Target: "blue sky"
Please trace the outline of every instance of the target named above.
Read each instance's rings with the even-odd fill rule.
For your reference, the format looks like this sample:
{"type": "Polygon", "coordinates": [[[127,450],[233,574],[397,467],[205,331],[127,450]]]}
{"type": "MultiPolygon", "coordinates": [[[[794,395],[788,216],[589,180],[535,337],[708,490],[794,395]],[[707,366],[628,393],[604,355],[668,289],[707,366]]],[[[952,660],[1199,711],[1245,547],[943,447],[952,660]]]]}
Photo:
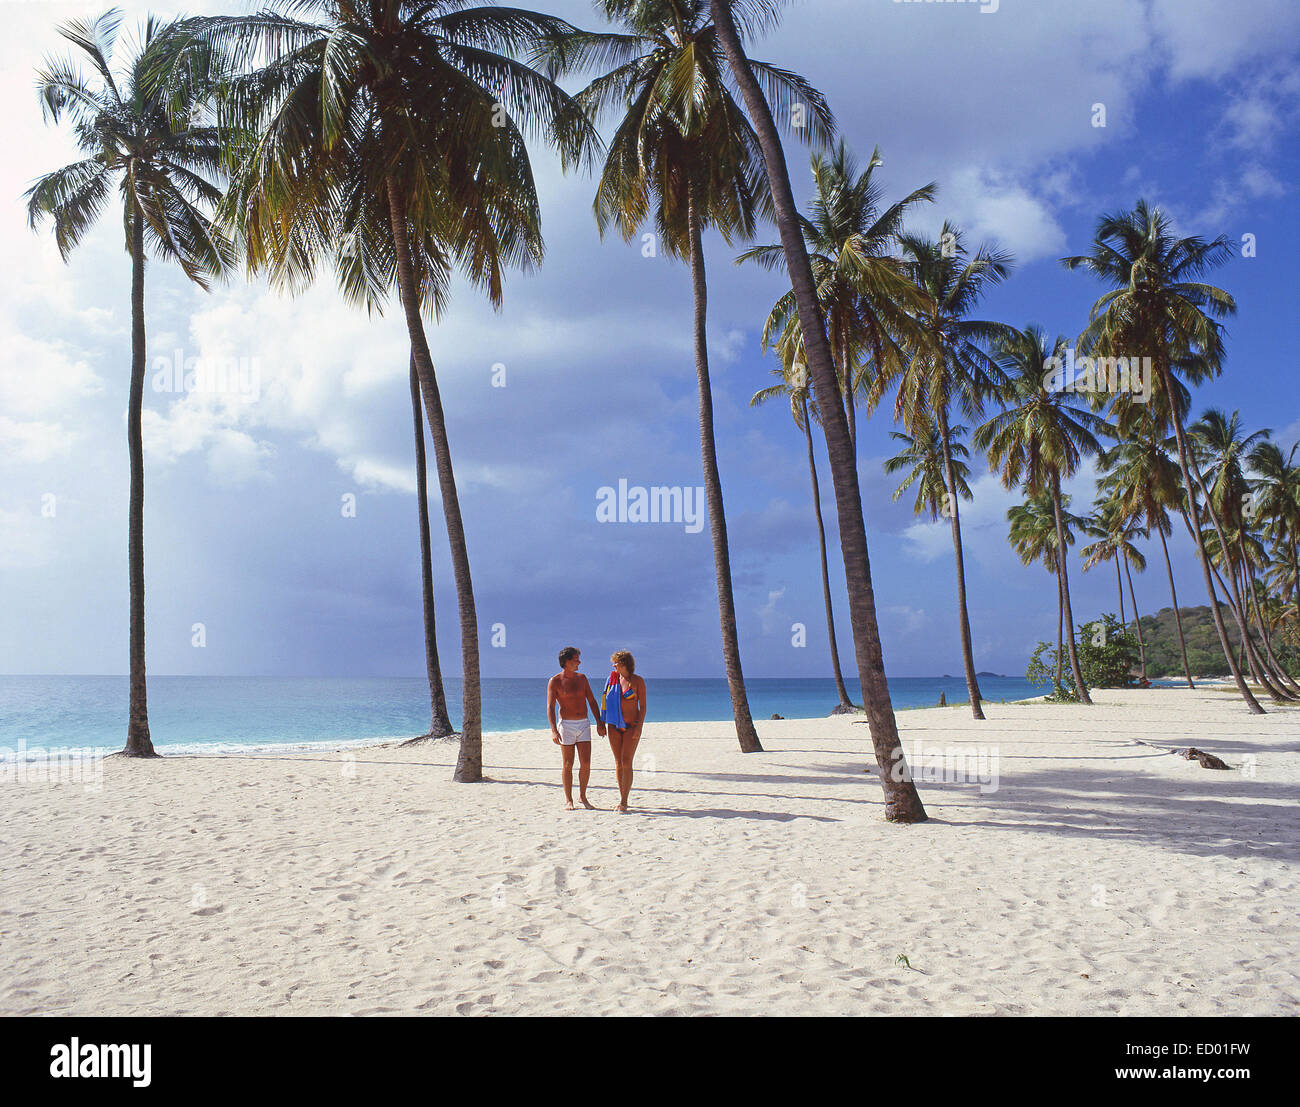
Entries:
{"type": "MultiPolygon", "coordinates": [[[[846,139],[863,161],[878,143],[890,198],[935,179],[940,197],[912,225],[934,232],[945,217],[1016,254],[1016,272],[986,299],[983,316],[1075,336],[1100,290],[1088,276],[1064,272],[1055,259],[1086,250],[1097,215],[1145,197],[1166,207],[1182,233],[1255,237],[1256,257],[1236,256],[1215,278],[1238,298],[1224,379],[1196,393],[1195,407],[1239,408],[1249,427],[1269,426],[1287,449],[1300,435],[1294,335],[1299,8],[1288,0],[1001,0],[998,10],[877,0],[804,0],[752,54],[802,72],[826,93],[846,139]],[[1097,103],[1106,105],[1106,127],[1092,126],[1097,103]]],[[[486,676],[533,676],[552,671],[558,646],[576,643],[590,659],[627,646],[648,675],[720,676],[717,615],[708,529],[596,522],[597,490],[606,485],[701,485],[687,268],[596,233],[590,177],[563,177],[549,152],[533,150],[548,257],[538,272],[511,277],[500,314],[463,286],[429,336],[448,416],[474,574],[486,676]]],[[[328,277],[296,300],[238,281],[205,295],[166,266],[149,267],[149,358],[226,358],[258,368],[257,399],[146,392],[148,660],[152,673],[418,675],[423,672],[411,424],[404,329],[394,310],[377,319],[345,307],[328,277]],[[193,646],[193,624],[204,623],[206,645],[193,646]]],[[[7,4],[0,73],[6,103],[0,316],[0,673],[118,673],[126,671],[126,397],[129,362],[129,263],[112,216],[64,266],[49,235],[27,231],[20,195],[34,177],[75,157],[67,137],[42,125],[31,84],[58,21],[99,10],[83,3],[7,4]]],[[[732,265],[732,249],[707,241],[717,445],[728,515],[743,659],[749,675],[827,675],[827,650],[803,441],[782,405],[747,407],[776,364],[759,351],[758,333],[781,277],[732,265]],[[792,624],[807,624],[807,646],[792,647],[792,624]]],[[[861,430],[860,470],[887,669],[894,676],[960,673],[948,528],[916,521],[881,471],[891,425],[881,414],[861,430]]],[[[1006,545],[1005,509],[1016,499],[989,474],[974,482],[976,501],[964,509],[971,618],[978,668],[1019,674],[1036,640],[1055,634],[1055,592],[1043,569],[1022,567],[1006,545]]],[[[435,569],[444,667],[459,671],[454,589],[435,495],[435,569]]],[[[1116,608],[1113,572],[1079,573],[1072,577],[1078,618],[1116,608]]],[[[1206,602],[1185,532],[1173,539],[1181,601],[1206,602]]],[[[1136,583],[1145,612],[1169,604],[1157,561],[1136,583]]],[[[535,4],[588,27],[597,24],[587,0],[535,4]]],[[[786,144],[799,201],[809,193],[806,150],[786,144]]],[[[824,450],[819,453],[834,566],[838,549],[824,450]]],[[[1076,510],[1092,502],[1090,473],[1072,483],[1076,510]]],[[[842,653],[853,656],[841,602],[842,653]]]]}

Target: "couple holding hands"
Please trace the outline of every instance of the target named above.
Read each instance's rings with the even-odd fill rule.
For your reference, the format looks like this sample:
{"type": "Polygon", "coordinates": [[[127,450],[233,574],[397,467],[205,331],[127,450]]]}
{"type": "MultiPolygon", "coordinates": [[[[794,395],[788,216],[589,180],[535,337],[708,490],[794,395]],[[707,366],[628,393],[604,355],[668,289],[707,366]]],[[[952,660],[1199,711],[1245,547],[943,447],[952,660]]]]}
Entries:
{"type": "Polygon", "coordinates": [[[632,654],[624,649],[611,654],[612,668],[599,705],[586,676],[578,672],[581,662],[580,650],[567,646],[557,655],[562,670],[551,678],[547,687],[547,716],[553,742],[561,746],[563,757],[562,778],[567,810],[573,810],[572,777],[575,749],[579,763],[579,801],[588,809],[595,809],[586,794],[591,764],[591,726],[588,716],[588,705],[595,716],[598,734],[608,737],[615,761],[620,800],[615,811],[628,812],[628,799],[633,776],[633,763],[646,715],[646,687],[643,678],[634,674],[635,662],[632,654]]]}

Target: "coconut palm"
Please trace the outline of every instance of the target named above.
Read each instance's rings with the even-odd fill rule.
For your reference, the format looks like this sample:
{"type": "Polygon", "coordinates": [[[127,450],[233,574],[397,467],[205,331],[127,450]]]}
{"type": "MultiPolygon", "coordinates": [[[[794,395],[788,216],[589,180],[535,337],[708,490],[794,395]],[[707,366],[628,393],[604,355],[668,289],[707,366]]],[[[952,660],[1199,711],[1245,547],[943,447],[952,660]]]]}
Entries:
{"type": "Polygon", "coordinates": [[[124,62],[113,56],[122,17],[112,9],[93,20],[71,20],[58,30],[92,69],[84,74],[75,58],[48,58],[38,74],[38,92],[46,123],[69,122],[84,158],[41,177],[25,192],[29,225],[35,230],[49,220],[65,263],[105,210],[115,185],[121,198],[126,251],[131,261],[131,362],[127,425],[130,473],[128,533],[129,591],[129,708],[125,756],[156,757],[148,720],[145,649],[142,407],[146,369],[144,297],[146,257],[177,262],[187,277],[203,288],[230,265],[231,249],[211,227],[208,216],[219,197],[220,148],[197,85],[182,69],[159,75],[157,61],[168,48],[176,24],[147,19],[124,62]]]}
{"type": "MultiPolygon", "coordinates": [[[[895,252],[907,209],[934,198],[937,185],[929,183],[882,210],[883,190],[872,174],[883,163],[877,146],[862,173],[842,139],[830,154],[815,153],[810,160],[815,189],[808,218],[800,218],[837,366],[850,438],[856,451],[856,397],[861,391],[866,367],[897,366],[903,356],[899,343],[916,335],[911,313],[921,310],[922,298],[895,252]]],[[[797,306],[791,289],[779,299],[766,320],[762,337],[765,345],[779,339],[801,349],[797,306]]],[[[773,271],[785,268],[781,245],[764,245],[745,252],[736,260],[755,262],[773,271]]]]}
{"type": "Polygon", "coordinates": [[[856,710],[844,684],[839,657],[830,584],[824,522],[821,509],[819,480],[817,474],[811,424],[816,415],[810,400],[806,372],[799,363],[772,372],[781,378],[781,382],[755,393],[751,400],[751,406],[757,406],[779,397],[788,397],[793,419],[805,437],[812,492],[812,499],[818,534],[822,584],[833,676],[841,708],[856,710]]]}
{"type": "MultiPolygon", "coordinates": [[[[928,511],[933,522],[945,513],[948,488],[945,476],[946,468],[942,442],[933,424],[922,424],[915,435],[894,431],[889,436],[902,446],[899,453],[883,462],[884,473],[891,475],[906,473],[904,478],[890,498],[896,502],[911,488],[915,487],[914,514],[920,515],[928,511]]],[[[950,426],[950,447],[956,490],[962,499],[969,501],[973,498],[968,482],[970,470],[966,460],[970,454],[961,439],[969,429],[962,425],[950,426]]]]}
{"type": "Polygon", "coordinates": [[[1067,493],[1060,497],[1059,512],[1062,526],[1058,532],[1057,525],[1058,506],[1049,490],[1030,495],[1024,503],[1009,508],[1006,514],[1009,525],[1009,541],[1025,566],[1040,561],[1057,582],[1058,622],[1056,657],[1055,691],[1060,692],[1063,687],[1062,673],[1064,654],[1064,602],[1060,579],[1064,569],[1064,559],[1059,542],[1063,536],[1066,550],[1075,542],[1075,528],[1083,526],[1083,520],[1068,510],[1071,497],[1067,493]]]}
{"type": "Polygon", "coordinates": [[[1098,490],[1118,502],[1123,513],[1148,534],[1154,530],[1161,542],[1185,678],[1190,689],[1194,687],[1190,668],[1167,540],[1172,528],[1168,513],[1170,509],[1179,509],[1183,501],[1181,479],[1177,463],[1169,456],[1176,446],[1172,439],[1160,439],[1153,420],[1149,418],[1131,426],[1129,435],[1099,456],[1098,463],[1101,474],[1098,490]]]}
{"type": "MultiPolygon", "coordinates": [[[[1004,408],[976,430],[974,440],[978,447],[986,452],[994,469],[999,471],[1004,487],[1023,486],[1030,495],[1050,491],[1057,519],[1058,547],[1064,555],[1063,521],[1060,517],[1061,482],[1075,474],[1085,455],[1100,453],[1099,436],[1110,432],[1109,424],[1071,393],[1052,389],[1048,366],[1065,355],[1067,344],[1063,335],[1050,342],[1040,328],[1031,325],[1022,331],[1011,330],[997,342],[997,358],[1004,382],[997,388],[997,398],[1004,408]]],[[[1078,700],[1086,704],[1091,703],[1078,663],[1066,563],[1063,555],[1058,578],[1068,630],[1066,644],[1078,700]]]]}
{"type": "Polygon", "coordinates": [[[568,160],[592,152],[595,133],[572,99],[547,77],[517,58],[574,31],[563,20],[518,9],[466,6],[464,0],[381,0],[359,7],[347,0],[269,0],[268,8],[251,16],[201,17],[186,22],[192,41],[217,58],[223,119],[228,125],[235,169],[221,214],[241,240],[250,269],[265,269],[276,284],[295,290],[311,280],[320,264],[331,264],[348,301],[380,311],[395,287],[407,329],[432,443],[457,592],[464,694],[460,751],[453,779],[464,782],[482,779],[481,700],[477,618],[465,533],[442,403],[422,313],[443,314],[452,274],[457,269],[499,307],[505,270],[539,263],[543,252],[538,204],[525,135],[545,138],[568,160]]]}
{"type": "Polygon", "coordinates": [[[1262,555],[1262,546],[1256,552],[1247,548],[1252,541],[1247,518],[1250,489],[1243,470],[1251,448],[1269,439],[1271,432],[1266,429],[1246,435],[1237,411],[1230,416],[1216,408],[1209,408],[1186,430],[1192,449],[1192,466],[1207,479],[1212,528],[1219,554],[1215,559],[1224,567],[1229,585],[1228,598],[1241,625],[1248,628],[1253,609],[1260,630],[1263,657],[1251,636],[1243,636],[1243,648],[1250,668],[1274,700],[1294,698],[1284,686],[1289,679],[1272,654],[1254,598],[1255,567],[1262,555]]]}
{"type": "Polygon", "coordinates": [[[1135,539],[1147,536],[1135,518],[1126,513],[1119,499],[1102,499],[1096,504],[1094,514],[1085,521],[1085,532],[1098,540],[1080,550],[1084,572],[1111,561],[1115,564],[1121,628],[1127,628],[1124,605],[1124,583],[1127,579],[1139,649],[1141,678],[1147,680],[1145,647],[1132,579],[1132,568],[1136,567],[1138,573],[1146,570],[1146,558],[1134,543],[1135,539]]]}
{"type": "MultiPolygon", "coordinates": [[[[1282,571],[1293,581],[1300,579],[1300,466],[1295,464],[1295,455],[1300,446],[1295,444],[1286,456],[1275,443],[1261,441],[1249,452],[1248,461],[1253,478],[1250,502],[1255,518],[1262,524],[1264,533],[1273,546],[1273,565],[1284,567],[1282,571]]],[[[1300,618],[1300,594],[1295,594],[1296,614],[1300,618]]]]}
{"type": "Polygon", "coordinates": [[[436,619],[432,567],[432,556],[428,496],[425,427],[418,372],[412,356],[409,368],[409,380],[415,442],[417,510],[420,545],[422,609],[426,659],[426,672],[430,690],[431,719],[428,731],[404,744],[418,743],[422,740],[448,737],[455,733],[449,717],[436,636],[436,619]]]}
{"type": "Polygon", "coordinates": [[[932,422],[939,436],[944,468],[945,506],[953,541],[960,640],[966,681],[975,719],[984,719],[972,650],[959,505],[952,463],[951,414],[954,404],[971,420],[982,415],[985,400],[1000,382],[999,369],[985,348],[1006,332],[1005,325],[968,318],[986,289],[1004,280],[1010,271],[1011,257],[985,245],[968,254],[960,230],[945,222],[938,240],[905,233],[899,239],[911,279],[924,296],[916,321],[918,333],[910,340],[907,361],[882,365],[871,383],[868,399],[869,410],[879,403],[890,387],[896,387],[894,417],[913,435],[932,422]]]}
{"type": "MultiPolygon", "coordinates": [[[[602,235],[612,226],[628,241],[652,218],[666,252],[689,262],[694,296],[693,334],[699,402],[700,440],[717,587],[723,655],[739,743],[744,752],[762,751],[747,699],[738,641],[723,496],[717,461],[706,331],[707,295],[703,231],[716,230],[727,243],[752,238],[758,216],[771,208],[756,135],[731,91],[717,37],[703,0],[602,0],[603,14],[623,27],[623,33],[574,32],[547,58],[555,69],[582,70],[597,61],[614,64],[578,94],[577,101],[593,120],[615,109],[622,113],[601,171],[594,208],[602,235]]],[[[808,98],[820,134],[832,123],[817,94],[797,75],[773,70],[773,80],[793,95],[808,98]]]]}
{"type": "MultiPolygon", "coordinates": [[[[1090,310],[1089,322],[1080,338],[1080,347],[1091,357],[1151,357],[1156,376],[1151,384],[1164,418],[1174,433],[1183,481],[1193,511],[1197,510],[1190,452],[1179,404],[1168,401],[1176,390],[1176,373],[1194,384],[1219,374],[1224,356],[1223,329],[1219,320],[1235,314],[1236,303],[1226,291],[1200,280],[1205,273],[1225,263],[1233,249],[1224,235],[1209,242],[1197,237],[1176,238],[1164,213],[1140,199],[1134,209],[1103,215],[1097,223],[1091,253],[1061,259],[1068,269],[1086,269],[1111,287],[1090,310]]],[[[1197,547],[1212,615],[1225,657],[1241,697],[1253,713],[1264,713],[1238,667],[1214,593],[1210,561],[1204,548],[1199,520],[1191,528],[1197,547]]],[[[1237,615],[1243,640],[1249,635],[1237,615]]],[[[1214,519],[1214,505],[1206,503],[1206,510],[1214,519]]]]}
{"type": "Polygon", "coordinates": [[[884,791],[886,819],[899,822],[919,822],[927,816],[903,754],[884,669],[855,455],[842,405],[829,399],[839,396],[835,365],[790,182],[788,167],[774,120],[774,112],[790,119],[796,103],[772,77],[768,68],[749,61],[741,35],[750,38],[775,25],[780,5],[774,0],[708,0],[718,38],[757,135],[771,191],[779,235],[799,315],[806,364],[822,420],[834,490],[857,665],[880,782],[884,791]]]}

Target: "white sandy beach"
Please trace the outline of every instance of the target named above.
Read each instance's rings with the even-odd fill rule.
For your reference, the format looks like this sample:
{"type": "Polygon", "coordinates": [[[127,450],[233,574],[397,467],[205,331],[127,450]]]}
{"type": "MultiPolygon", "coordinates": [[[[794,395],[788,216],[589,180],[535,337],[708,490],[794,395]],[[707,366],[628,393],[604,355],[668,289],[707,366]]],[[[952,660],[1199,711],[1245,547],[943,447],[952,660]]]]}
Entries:
{"type": "Polygon", "coordinates": [[[558,753],[544,732],[485,738],[488,784],[452,784],[453,747],[372,747],[346,754],[107,761],[102,788],[13,781],[0,786],[5,861],[0,874],[0,1014],[992,1014],[1295,1015],[1299,998],[1300,708],[1253,717],[1224,691],[1099,692],[1095,708],[990,704],[982,725],[963,707],[899,713],[907,748],[997,747],[998,790],[984,795],[976,783],[922,783],[931,821],[908,827],[885,823],[865,724],[849,718],[759,722],[766,754],[741,755],[728,723],[648,725],[629,815],[616,815],[610,749],[596,741],[592,799],[605,810],[563,812],[558,753]],[[1223,757],[1235,771],[1215,772],[1157,749],[1192,744],[1223,757]]]}

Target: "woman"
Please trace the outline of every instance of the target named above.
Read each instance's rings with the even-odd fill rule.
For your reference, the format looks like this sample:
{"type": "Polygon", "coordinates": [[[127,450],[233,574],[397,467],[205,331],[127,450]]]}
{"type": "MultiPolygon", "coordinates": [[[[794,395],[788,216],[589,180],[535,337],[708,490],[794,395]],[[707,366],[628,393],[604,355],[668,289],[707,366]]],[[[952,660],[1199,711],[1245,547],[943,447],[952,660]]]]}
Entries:
{"type": "Polygon", "coordinates": [[[630,651],[620,650],[610,656],[614,668],[607,681],[602,712],[615,762],[620,798],[616,811],[624,813],[629,810],[628,799],[633,777],[633,763],[646,715],[647,699],[646,686],[643,678],[635,675],[635,661],[630,651]]]}

